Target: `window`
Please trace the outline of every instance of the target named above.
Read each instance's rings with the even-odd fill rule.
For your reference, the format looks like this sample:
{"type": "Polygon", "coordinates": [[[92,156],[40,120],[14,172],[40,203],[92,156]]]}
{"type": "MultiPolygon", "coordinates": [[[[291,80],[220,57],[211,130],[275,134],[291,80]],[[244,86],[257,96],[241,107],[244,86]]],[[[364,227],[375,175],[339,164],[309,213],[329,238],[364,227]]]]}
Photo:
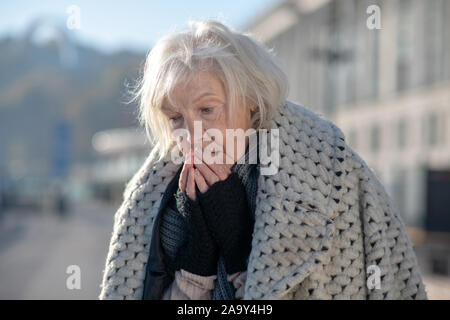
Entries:
{"type": "Polygon", "coordinates": [[[406,173],[405,169],[401,168],[402,167],[398,166],[394,172],[394,178],[392,186],[392,197],[394,202],[402,217],[405,218],[406,200],[407,183],[406,182],[406,173]]]}
{"type": "Polygon", "coordinates": [[[378,125],[373,125],[370,132],[370,145],[372,152],[376,152],[379,150],[380,146],[380,129],[378,125]]]}
{"type": "Polygon", "coordinates": [[[424,59],[425,68],[423,78],[425,84],[430,84],[443,79],[444,66],[444,59],[443,61],[444,53],[443,47],[444,41],[444,21],[443,21],[445,12],[444,8],[444,4],[442,0],[427,1],[424,13],[424,26],[425,30],[424,35],[424,44],[423,48],[425,54],[424,59]]]}
{"type": "Polygon", "coordinates": [[[427,146],[435,146],[437,143],[439,139],[439,121],[438,117],[436,113],[430,113],[425,116],[423,123],[422,130],[422,140],[424,145],[427,146]]]}
{"type": "Polygon", "coordinates": [[[400,119],[397,124],[397,146],[399,149],[403,149],[406,145],[407,129],[407,124],[406,119],[402,118],[404,119],[400,119]]]}
{"type": "Polygon", "coordinates": [[[411,69],[413,46],[413,33],[412,12],[411,8],[412,2],[409,0],[400,0],[398,9],[397,42],[397,90],[400,91],[404,90],[410,87],[411,69]]]}

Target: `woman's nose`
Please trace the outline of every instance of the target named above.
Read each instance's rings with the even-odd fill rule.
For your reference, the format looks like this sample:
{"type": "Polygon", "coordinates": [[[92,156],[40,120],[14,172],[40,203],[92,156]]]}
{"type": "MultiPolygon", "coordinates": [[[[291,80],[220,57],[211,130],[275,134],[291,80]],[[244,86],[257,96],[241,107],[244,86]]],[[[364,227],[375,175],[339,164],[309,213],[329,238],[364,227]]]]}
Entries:
{"type": "Polygon", "coordinates": [[[194,119],[185,121],[185,129],[187,130],[188,134],[187,140],[190,147],[193,151],[195,147],[196,148],[201,150],[202,146],[202,144],[203,138],[202,140],[203,130],[201,120],[197,120],[194,119]]]}

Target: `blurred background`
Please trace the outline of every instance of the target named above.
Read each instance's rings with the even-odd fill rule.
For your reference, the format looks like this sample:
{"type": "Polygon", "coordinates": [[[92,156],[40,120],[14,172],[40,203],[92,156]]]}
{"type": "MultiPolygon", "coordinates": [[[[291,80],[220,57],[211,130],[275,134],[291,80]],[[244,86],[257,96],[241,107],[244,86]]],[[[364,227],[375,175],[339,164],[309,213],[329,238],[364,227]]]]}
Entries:
{"type": "Polygon", "coordinates": [[[97,299],[115,214],[121,202],[125,184],[143,163],[149,152],[144,130],[138,127],[136,104],[127,103],[130,90],[140,73],[146,55],[159,38],[169,32],[184,29],[190,19],[214,18],[240,31],[250,32],[274,51],[281,61],[290,80],[289,100],[299,103],[333,121],[343,130],[350,144],[362,157],[382,181],[408,227],[408,233],[415,247],[430,299],[450,299],[450,0],[314,0],[144,1],[109,2],[105,1],[2,1],[0,5],[0,299],[97,299]],[[81,283],[73,280],[79,270],[81,283]]]}

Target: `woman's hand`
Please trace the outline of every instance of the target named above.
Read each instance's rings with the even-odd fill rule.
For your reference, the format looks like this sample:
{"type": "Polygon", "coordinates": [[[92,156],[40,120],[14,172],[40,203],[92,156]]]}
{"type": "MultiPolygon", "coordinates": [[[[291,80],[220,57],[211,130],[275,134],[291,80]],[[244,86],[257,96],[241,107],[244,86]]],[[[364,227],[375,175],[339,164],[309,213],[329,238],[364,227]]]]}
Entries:
{"type": "Polygon", "coordinates": [[[185,157],[191,161],[185,161],[180,177],[180,191],[186,190],[186,195],[201,207],[207,227],[210,231],[213,238],[223,256],[227,273],[231,274],[238,271],[244,271],[247,267],[246,259],[247,259],[251,249],[252,233],[254,221],[251,216],[250,210],[248,205],[245,187],[236,173],[230,171],[234,163],[214,164],[201,162],[198,158],[195,162],[192,160],[195,156],[191,152],[185,157]],[[197,185],[200,193],[195,192],[197,185]],[[197,195],[199,198],[197,202],[197,195]]]}
{"type": "Polygon", "coordinates": [[[210,186],[219,181],[225,180],[231,173],[231,167],[235,164],[232,161],[230,156],[224,152],[222,147],[222,150],[216,152],[222,155],[223,163],[207,163],[210,161],[205,162],[200,159],[202,156],[201,152],[192,152],[192,148],[185,158],[191,161],[185,161],[179,180],[179,186],[181,191],[185,192],[191,199],[196,200],[196,191],[195,187],[197,186],[201,193],[205,193],[209,188],[210,186]]]}
{"type": "Polygon", "coordinates": [[[185,157],[185,159],[179,180],[179,187],[181,192],[185,192],[187,196],[191,199],[195,201],[196,199],[195,178],[193,162],[194,157],[193,153],[190,151],[185,157]]]}

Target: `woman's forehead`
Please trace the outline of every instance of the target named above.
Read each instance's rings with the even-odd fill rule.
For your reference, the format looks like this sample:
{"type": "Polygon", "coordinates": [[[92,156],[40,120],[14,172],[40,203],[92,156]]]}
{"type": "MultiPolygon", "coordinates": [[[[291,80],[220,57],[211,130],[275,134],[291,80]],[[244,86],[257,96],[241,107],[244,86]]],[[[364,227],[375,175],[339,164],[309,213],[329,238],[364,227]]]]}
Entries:
{"type": "Polygon", "coordinates": [[[177,83],[172,83],[171,87],[166,87],[167,91],[164,98],[161,108],[164,111],[176,111],[183,107],[192,103],[195,103],[202,99],[215,98],[222,100],[226,98],[225,96],[224,87],[220,78],[212,70],[198,70],[187,77],[183,77],[178,79],[177,83]]]}
{"type": "Polygon", "coordinates": [[[167,95],[162,105],[162,111],[175,111],[186,104],[194,104],[203,100],[209,99],[213,99],[220,100],[222,103],[225,98],[223,91],[221,90],[208,87],[209,88],[199,88],[196,90],[185,91],[178,95],[172,94],[170,97],[172,102],[169,102],[167,95]]]}

